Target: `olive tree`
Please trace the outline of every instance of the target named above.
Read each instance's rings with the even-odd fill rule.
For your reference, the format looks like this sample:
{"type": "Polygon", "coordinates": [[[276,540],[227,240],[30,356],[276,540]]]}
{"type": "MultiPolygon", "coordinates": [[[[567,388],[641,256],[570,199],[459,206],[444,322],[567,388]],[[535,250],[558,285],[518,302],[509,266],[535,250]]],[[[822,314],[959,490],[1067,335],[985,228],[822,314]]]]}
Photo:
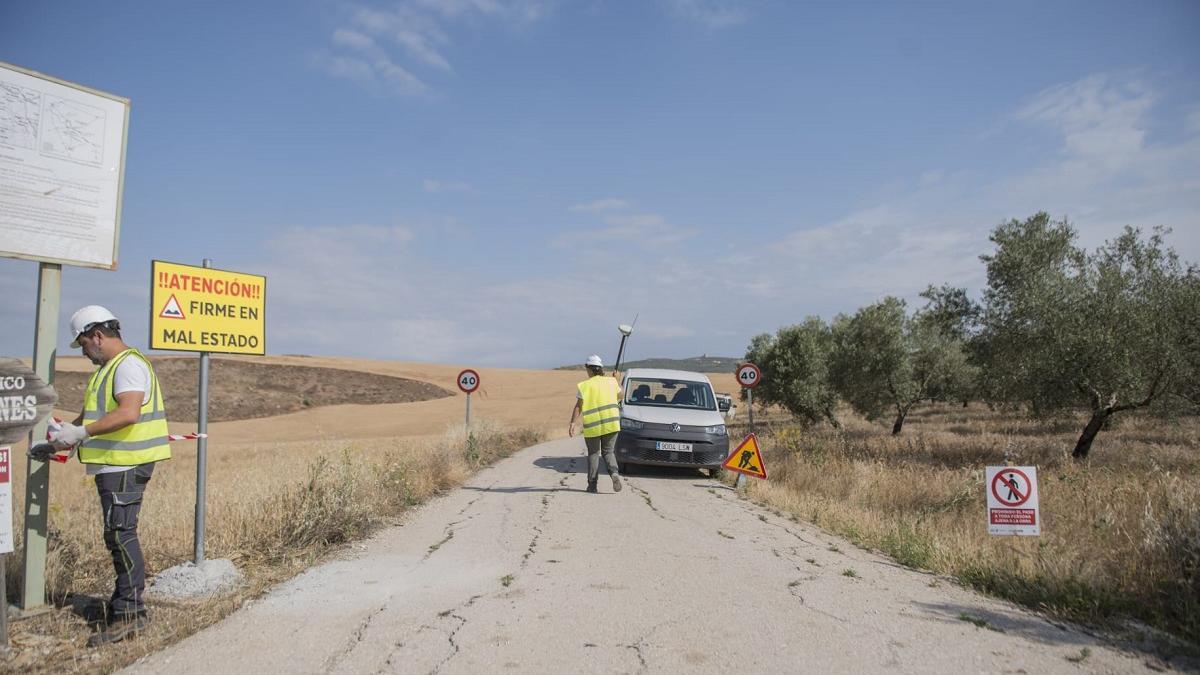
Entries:
{"type": "Polygon", "coordinates": [[[895,414],[892,433],[899,434],[911,409],[920,401],[958,396],[957,389],[966,378],[967,359],[961,341],[942,333],[934,321],[907,315],[904,301],[894,297],[887,297],[881,301],[863,308],[851,317],[841,315],[834,320],[832,330],[835,347],[831,375],[841,396],[857,411],[872,420],[880,418],[889,410],[895,414]]]}
{"type": "Polygon", "coordinates": [[[1180,376],[1195,357],[1194,335],[1186,325],[1195,319],[1187,310],[1194,271],[1185,271],[1174,251],[1164,245],[1165,230],[1157,229],[1147,237],[1132,227],[1090,254],[1076,245],[1076,232],[1067,221],[1052,221],[1046,213],[1039,213],[1023,221],[1013,220],[996,228],[990,237],[996,251],[982,257],[987,267],[988,286],[984,294],[980,337],[989,395],[1002,402],[1023,402],[1037,415],[1085,407],[1091,414],[1072,452],[1075,458],[1086,458],[1096,436],[1117,413],[1164,404],[1181,389],[1180,376]]]}
{"type": "Polygon", "coordinates": [[[840,425],[834,412],[838,398],[829,380],[829,365],[833,344],[832,334],[828,325],[818,317],[807,317],[803,323],[780,328],[775,335],[761,334],[752,339],[745,358],[763,370],[763,379],[755,389],[755,396],[764,403],[780,405],[807,424],[814,424],[824,421],[839,429],[840,425]]]}
{"type": "Polygon", "coordinates": [[[928,328],[937,331],[942,338],[957,344],[958,350],[950,350],[952,357],[962,361],[949,369],[941,382],[942,390],[934,393],[932,398],[945,400],[959,399],[965,408],[970,400],[977,397],[979,393],[977,358],[974,341],[980,308],[968,295],[966,289],[947,285],[936,287],[930,285],[921,295],[927,302],[914,319],[928,324],[928,328]]]}

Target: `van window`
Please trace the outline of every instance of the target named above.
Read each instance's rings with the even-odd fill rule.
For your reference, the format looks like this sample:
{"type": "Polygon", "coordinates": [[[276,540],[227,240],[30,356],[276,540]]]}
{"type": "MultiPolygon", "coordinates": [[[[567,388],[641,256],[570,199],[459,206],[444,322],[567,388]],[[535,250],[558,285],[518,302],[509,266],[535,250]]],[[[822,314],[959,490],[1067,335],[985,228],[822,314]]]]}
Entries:
{"type": "Polygon", "coordinates": [[[626,392],[625,403],[632,404],[707,410],[717,410],[711,387],[705,382],[679,381],[661,379],[639,378],[629,380],[625,388],[626,392]]]}

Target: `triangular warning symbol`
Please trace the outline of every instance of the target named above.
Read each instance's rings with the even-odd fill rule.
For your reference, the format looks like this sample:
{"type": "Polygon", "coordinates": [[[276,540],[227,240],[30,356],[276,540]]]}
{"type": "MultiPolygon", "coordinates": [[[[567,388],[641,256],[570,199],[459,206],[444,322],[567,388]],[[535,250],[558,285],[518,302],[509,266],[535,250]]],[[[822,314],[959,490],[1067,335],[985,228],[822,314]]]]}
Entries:
{"type": "Polygon", "coordinates": [[[737,447],[729,456],[723,464],[723,468],[762,479],[767,479],[767,474],[758,443],[756,435],[751,432],[737,447]]]}
{"type": "Polygon", "coordinates": [[[181,319],[185,319],[185,316],[174,294],[172,294],[160,313],[160,318],[181,319]]]}

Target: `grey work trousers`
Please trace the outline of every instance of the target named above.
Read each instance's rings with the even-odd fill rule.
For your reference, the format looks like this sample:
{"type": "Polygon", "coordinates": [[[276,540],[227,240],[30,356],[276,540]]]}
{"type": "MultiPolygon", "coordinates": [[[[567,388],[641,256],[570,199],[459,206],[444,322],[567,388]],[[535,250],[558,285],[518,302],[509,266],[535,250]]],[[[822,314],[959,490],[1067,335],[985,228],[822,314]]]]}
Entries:
{"type": "Polygon", "coordinates": [[[133,466],[129,471],[96,474],[95,480],[102,508],[104,529],[103,537],[107,548],[111,555],[116,576],[115,589],[110,601],[111,611],[115,614],[130,614],[144,611],[143,595],[145,587],[145,564],[138,536],[138,521],[144,493],[153,471],[154,463],[133,466]]]}
{"type": "Polygon", "coordinates": [[[618,470],[614,452],[618,431],[608,434],[592,437],[584,437],[588,454],[588,485],[596,485],[598,478],[600,456],[602,453],[610,475],[618,475],[618,470]]]}

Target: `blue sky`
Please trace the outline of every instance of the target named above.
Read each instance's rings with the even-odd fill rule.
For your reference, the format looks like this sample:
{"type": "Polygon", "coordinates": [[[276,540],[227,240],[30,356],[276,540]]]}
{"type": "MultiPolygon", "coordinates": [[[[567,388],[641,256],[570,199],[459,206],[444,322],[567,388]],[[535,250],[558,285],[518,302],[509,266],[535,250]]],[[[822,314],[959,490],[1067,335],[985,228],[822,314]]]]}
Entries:
{"type": "MultiPolygon", "coordinates": [[[[366,2],[308,1],[268,3],[0,2],[0,59],[132,99],[118,272],[65,269],[62,323],[79,304],[104,303],[123,319],[131,343],[146,344],[150,259],[214,266],[268,276],[268,352],[356,356],[498,366],[549,367],[616,352],[616,325],[640,314],[630,356],[740,355],[752,336],[817,314],[828,318],[892,294],[911,300],[930,282],[982,287],[988,231],[1000,222],[1045,210],[1071,219],[1091,247],[1128,225],[1173,227],[1170,241],[1187,260],[1200,262],[1200,5],[1194,2],[808,3],[773,0],[417,0],[366,2]]],[[[36,263],[0,257],[0,354],[29,355],[33,339],[36,263]]]]}

